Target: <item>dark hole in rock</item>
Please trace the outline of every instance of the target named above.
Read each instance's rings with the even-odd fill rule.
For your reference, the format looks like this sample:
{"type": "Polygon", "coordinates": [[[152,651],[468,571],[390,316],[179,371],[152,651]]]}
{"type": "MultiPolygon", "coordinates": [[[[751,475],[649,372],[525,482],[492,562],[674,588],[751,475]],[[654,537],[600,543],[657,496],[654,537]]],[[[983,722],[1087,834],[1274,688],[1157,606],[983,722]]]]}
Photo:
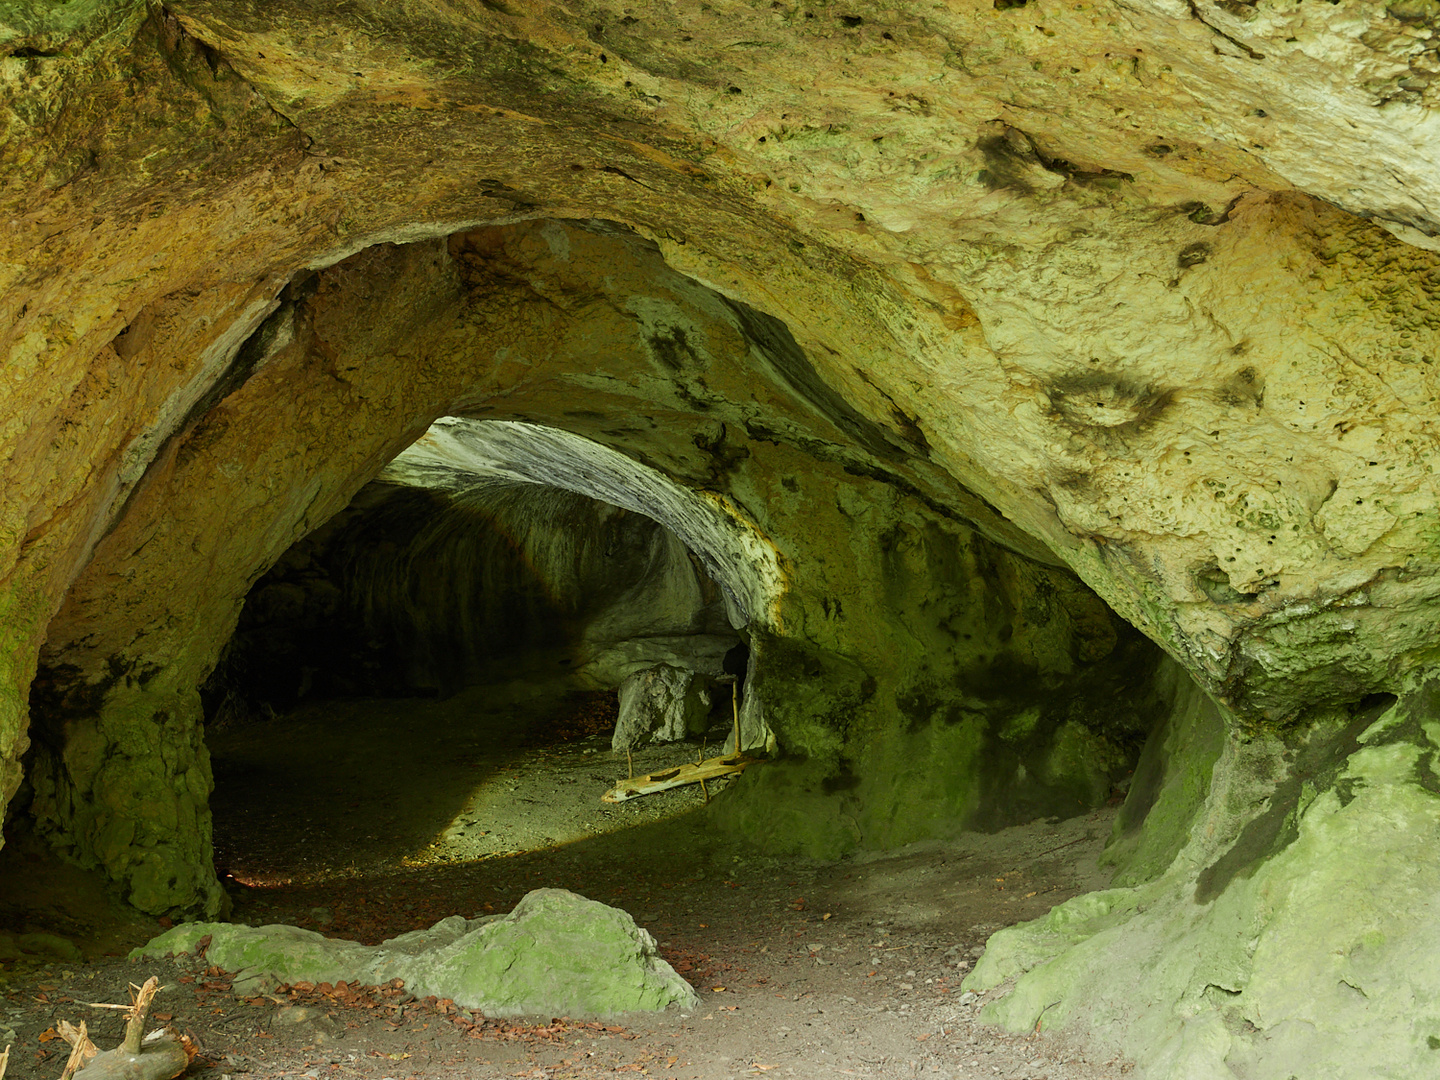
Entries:
{"type": "MultiPolygon", "coordinates": [[[[202,691],[216,782],[214,798],[216,858],[224,881],[244,884],[311,883],[404,865],[446,864],[547,849],[692,808],[706,797],[699,789],[619,813],[598,803],[598,794],[633,767],[642,775],[719,751],[733,727],[749,656],[735,599],[676,534],[646,514],[543,481],[552,472],[570,486],[608,493],[606,483],[626,484],[595,444],[554,433],[562,442],[507,461],[503,445],[483,460],[450,458],[415,447],[359,492],[346,509],[294,546],[252,587],[232,639],[202,691]],[[617,721],[624,727],[631,757],[610,753],[617,721]],[[594,447],[598,461],[564,456],[556,448],[594,447]],[[674,674],[664,686],[643,680],[654,671],[674,674]]],[[[498,431],[523,441],[532,426],[469,424],[452,431],[498,431]]],[[[663,496],[664,487],[627,491],[633,506],[663,496]]]]}

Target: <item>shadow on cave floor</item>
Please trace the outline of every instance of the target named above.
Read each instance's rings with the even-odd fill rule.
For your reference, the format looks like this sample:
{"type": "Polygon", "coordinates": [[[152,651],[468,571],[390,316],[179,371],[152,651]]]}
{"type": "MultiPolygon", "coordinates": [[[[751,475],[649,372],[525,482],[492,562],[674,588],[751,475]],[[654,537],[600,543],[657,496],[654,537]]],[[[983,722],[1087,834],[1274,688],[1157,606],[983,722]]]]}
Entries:
{"type": "MultiPolygon", "coordinates": [[[[315,703],[269,721],[212,733],[210,743],[216,786],[212,799],[217,866],[222,882],[242,899],[252,889],[324,881],[543,850],[684,813],[704,804],[700,789],[680,789],[619,805],[601,803],[600,795],[627,774],[628,762],[609,748],[616,713],[614,692],[576,692],[562,683],[545,683],[522,677],[497,685],[470,688],[446,700],[364,699],[315,703]]],[[[660,745],[636,751],[632,759],[637,775],[696,759],[697,753],[715,753],[727,730],[720,722],[705,743],[660,745]]]]}
{"type": "Polygon", "coordinates": [[[768,856],[718,840],[702,813],[685,814],[569,844],[507,857],[371,871],[350,877],[242,891],[237,919],[309,924],[336,936],[375,939],[433,923],[442,916],[507,910],[532,887],[568,887],[628,911],[657,937],[662,955],[698,989],[701,1007],[692,1013],[634,1014],[602,1024],[485,1021],[431,999],[382,1000],[350,988],[298,986],[237,1001],[225,973],[189,956],[147,964],[109,958],[87,964],[57,963],[5,980],[0,1024],[13,1028],[17,1048],[7,1080],[54,1080],[69,1050],[52,1034],[59,1019],[87,1018],[93,1039],[105,1048],[118,1042],[124,1017],[82,1003],[125,1000],[125,987],[155,974],[163,980],[165,1017],[198,1040],[204,1054],[186,1077],[219,1080],[227,1076],[447,1080],[493,1080],[518,1076],[562,1080],[638,1075],[717,1080],[766,1074],[800,1080],[943,1078],[947,1080],[1119,1080],[1129,1065],[1089,1045],[1082,1033],[1006,1034],[976,1021],[985,1001],[958,986],[996,928],[1043,914],[1051,905],[1105,881],[1095,865],[1115,813],[1103,810],[1059,823],[1044,822],[822,863],[768,856]]]}
{"type": "MultiPolygon", "coordinates": [[[[607,807],[598,797],[625,769],[609,750],[608,717],[560,687],[537,694],[518,680],[507,688],[471,691],[445,701],[382,700],[318,703],[267,723],[212,733],[217,774],[216,831],[231,868],[235,922],[292,924],[371,943],[454,916],[509,911],[531,888],[562,887],[625,910],[656,937],[663,956],[698,989],[697,1012],[633,1015],[606,1025],[489,1022],[483,1028],[441,1002],[404,1000],[392,1007],[341,988],[288,988],[240,1001],[231,996],[226,974],[188,957],[147,964],[114,958],[33,966],[0,974],[4,1012],[19,1049],[6,1080],[53,1079],[68,1049],[52,1040],[57,1020],[87,1018],[100,1046],[117,1042],[121,1018],[80,1003],[124,1000],[125,986],[157,974],[166,984],[165,1013],[200,1042],[205,1056],[186,1076],[215,1080],[232,1075],[490,1080],[518,1075],[570,1080],[645,1074],[716,1080],[769,1073],[788,1078],[986,1077],[1106,1080],[1126,1075],[1127,1066],[1070,1033],[1010,1036],[975,1021],[988,996],[962,993],[960,984],[991,933],[1109,881],[1097,862],[1114,820],[1114,809],[823,862],[762,854],[713,828],[699,792],[683,789],[607,807]]],[[[636,771],[694,755],[699,747],[679,743],[637,756],[636,771]]],[[[137,945],[160,928],[127,926],[137,945]]]]}
{"type": "MultiPolygon", "coordinates": [[[[504,688],[469,691],[446,701],[360,701],[322,704],[215,739],[217,834],[231,860],[236,921],[297,925],[370,944],[447,918],[508,911],[534,887],[566,888],[627,911],[656,937],[663,955],[700,991],[699,1013],[627,1019],[611,1040],[589,1034],[559,1046],[487,1044],[449,1059],[450,1035],[416,1031],[435,1018],[421,1009],[398,1031],[372,1018],[350,1037],[377,1055],[413,1054],[420,1076],[515,1076],[596,1077],[626,1070],[716,1080],[771,1070],[788,1077],[1039,1076],[1100,1080],[1123,1075],[1124,1065],[1066,1036],[1015,1038],[973,1022],[986,999],[961,993],[959,984],[995,929],[1042,915],[1058,902],[1109,883],[1098,862],[1115,810],[917,844],[896,851],[859,853],[833,863],[762,854],[713,828],[698,789],[680,789],[612,806],[598,798],[626,769],[609,747],[612,712],[577,706],[562,688],[538,693],[521,679],[504,688]]],[[[637,753],[637,773],[695,756],[700,747],[683,743],[637,753]]],[[[255,1067],[253,1051],[237,1048],[223,1067],[255,1067]]],[[[297,1072],[322,1058],[298,1052],[297,1072]]]]}

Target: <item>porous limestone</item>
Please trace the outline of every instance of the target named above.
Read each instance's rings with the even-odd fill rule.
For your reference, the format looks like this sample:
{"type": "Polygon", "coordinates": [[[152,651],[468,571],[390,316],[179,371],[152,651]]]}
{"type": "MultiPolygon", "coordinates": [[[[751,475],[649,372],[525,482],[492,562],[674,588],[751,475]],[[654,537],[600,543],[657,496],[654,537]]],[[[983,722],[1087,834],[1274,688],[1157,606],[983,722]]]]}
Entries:
{"type": "Polygon", "coordinates": [[[207,936],[206,959],[234,975],[235,983],[353,982],[376,986],[399,978],[411,994],[449,999],[458,1005],[497,1017],[530,1015],[602,1018],[628,1012],[694,1008],[700,1003],[694,990],[659,954],[654,939],[624,912],[561,889],[534,889],[509,914],[471,919],[453,915],[424,930],[412,931],[371,947],[283,924],[260,927],[201,922],[178,926],[132,952],[133,959],[152,959],[195,951],[207,936]]]}
{"type": "Polygon", "coordinates": [[[1435,871],[1424,741],[1440,623],[1435,414],[1440,346],[1440,23],[1431,0],[963,0],[933,5],[585,0],[410,7],[345,0],[20,1],[0,14],[0,798],[11,800],[29,752],[32,815],[68,858],[102,868],[147,910],[216,914],[225,901],[210,872],[201,686],[231,635],[250,586],[442,417],[550,425],[654,468],[775,556],[751,617],[744,740],[772,731],[789,757],[746,778],[716,812],[775,850],[837,851],[1092,801],[1161,715],[1113,850],[1123,890],[1058,910],[1074,947],[1024,931],[998,941],[989,973],[1034,941],[1005,1022],[1031,1022],[1043,996],[1047,1023],[1090,1020],[1162,1077],[1219,1065],[1270,1075],[1284,1056],[1340,1047],[1315,1075],[1368,1076],[1359,1055],[1393,1039],[1397,1074],[1423,1074],[1430,1019],[1433,917],[1381,905],[1384,875],[1422,891],[1435,871]],[[1332,752],[1311,780],[1292,783],[1310,748],[1329,746],[1389,693],[1407,736],[1332,752]],[[1149,989],[1079,975],[1128,942],[1149,989]],[[1093,594],[1167,652],[1196,687],[1163,676],[1093,594]],[[1273,978],[1287,956],[1319,982],[1309,1006],[1273,978]],[[1344,914],[1303,886],[1312,877],[1346,900],[1344,914]],[[1195,967],[1195,944],[1214,948],[1213,972],[1195,967]],[[1222,926],[1256,933],[1252,956],[1222,926]]]}

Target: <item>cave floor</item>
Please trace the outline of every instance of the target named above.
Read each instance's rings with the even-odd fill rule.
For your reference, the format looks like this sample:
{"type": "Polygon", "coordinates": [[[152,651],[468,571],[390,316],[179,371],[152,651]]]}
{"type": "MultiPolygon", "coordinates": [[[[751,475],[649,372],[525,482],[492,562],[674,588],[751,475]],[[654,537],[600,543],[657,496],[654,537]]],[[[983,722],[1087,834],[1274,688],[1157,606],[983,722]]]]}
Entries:
{"type": "MultiPolygon", "coordinates": [[[[215,734],[217,849],[240,923],[285,922],[371,943],[457,913],[471,916],[510,909],[532,887],[564,887],[626,910],[660,942],[661,952],[699,991],[697,1012],[632,1016],[606,1024],[488,1021],[447,1004],[344,987],[292,988],[241,1001],[230,995],[225,974],[188,958],[143,965],[115,957],[8,969],[0,1025],[16,1032],[8,1078],[58,1077],[69,1048],[52,1034],[57,1021],[86,1019],[102,1049],[119,1041],[120,1016],[81,1003],[125,1000],[124,986],[156,973],[166,985],[157,1009],[201,1047],[192,1077],[586,1078],[633,1075],[718,1080],[744,1076],[1106,1079],[1127,1074],[1130,1068],[1071,1032],[1010,1036],[974,1021],[983,1002],[958,987],[990,933],[1107,882],[1097,863],[1113,810],[822,863],[763,855],[724,839],[709,827],[699,789],[681,789],[615,806],[601,805],[598,794],[626,772],[594,729],[606,719],[593,699],[512,690],[506,694],[460,695],[445,702],[365,701],[316,705],[270,723],[215,734]]],[[[110,949],[128,933],[138,944],[161,928],[115,920],[79,944],[110,949]]],[[[636,755],[637,773],[694,756],[700,747],[681,743],[636,755]]]]}

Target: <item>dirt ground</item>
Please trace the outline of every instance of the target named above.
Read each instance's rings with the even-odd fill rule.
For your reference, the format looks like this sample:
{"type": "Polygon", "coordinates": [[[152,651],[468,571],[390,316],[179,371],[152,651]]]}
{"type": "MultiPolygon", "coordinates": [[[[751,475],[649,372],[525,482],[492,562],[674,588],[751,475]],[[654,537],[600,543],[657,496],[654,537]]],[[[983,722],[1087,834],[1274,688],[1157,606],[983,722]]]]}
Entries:
{"type": "MultiPolygon", "coordinates": [[[[664,956],[698,989],[702,1004],[694,1013],[634,1014],[597,1024],[538,1017],[503,1023],[391,987],[304,985],[241,1001],[230,994],[227,974],[189,957],[135,965],[122,952],[161,931],[161,925],[124,916],[82,872],[49,864],[20,836],[0,852],[0,922],[14,935],[47,929],[68,937],[90,957],[26,954],[3,963],[0,1038],[13,1044],[8,1078],[59,1077],[69,1048],[53,1034],[57,1021],[85,1019],[102,1049],[119,1041],[120,1017],[86,1003],[126,1001],[125,987],[154,973],[165,985],[155,1010],[201,1047],[191,1076],[349,1078],[591,1078],[634,1075],[714,1080],[753,1076],[1108,1080],[1128,1074],[1129,1065],[1087,1044],[1078,1032],[1009,1036],[974,1020],[983,1002],[958,987],[990,933],[1106,882],[1096,863],[1113,811],[821,863],[765,856],[723,840],[709,829],[700,790],[687,788],[610,807],[598,795],[627,771],[609,750],[607,702],[518,686],[462,694],[445,702],[363,701],[315,705],[270,722],[213,733],[217,862],[235,901],[235,922],[290,923],[372,943],[456,913],[471,916],[509,910],[532,887],[562,887],[624,909],[656,936],[664,956]]],[[[637,774],[713,752],[723,721],[707,749],[683,743],[635,755],[637,774]]]]}

